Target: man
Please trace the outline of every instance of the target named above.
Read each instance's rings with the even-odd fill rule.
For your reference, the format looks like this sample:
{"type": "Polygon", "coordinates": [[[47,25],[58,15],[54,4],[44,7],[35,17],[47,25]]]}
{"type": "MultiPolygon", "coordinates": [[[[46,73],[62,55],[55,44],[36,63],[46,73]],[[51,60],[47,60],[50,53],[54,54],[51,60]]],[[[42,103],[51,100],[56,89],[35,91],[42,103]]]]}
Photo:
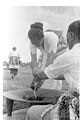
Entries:
{"type": "MultiPolygon", "coordinates": [[[[53,64],[46,68],[45,69],[44,71],[38,74],[36,74],[37,79],[34,80],[37,82],[39,81],[37,80],[47,79],[45,78],[49,79],[47,78],[53,78],[57,80],[64,80],[64,79],[68,82],[70,86],[70,90],[68,91],[78,91],[79,93],[79,51],[80,45],[79,47],[80,39],[80,21],[78,21],[80,20],[76,21],[70,24],[68,28],[67,35],[67,41],[69,48],[69,50],[57,58],[53,63],[53,64]]],[[[40,105],[38,106],[34,106],[29,109],[26,116],[26,120],[38,120],[42,119],[41,115],[46,111],[46,113],[48,108],[52,109],[53,107],[53,105],[46,105],[40,106],[40,105]]],[[[54,114],[55,116],[55,111],[54,111],[50,113],[49,117],[50,117],[54,114]]],[[[56,119],[59,120],[59,117],[56,119]]],[[[75,115],[74,118],[72,119],[75,119],[75,115]]],[[[49,119],[44,119],[47,120],[49,119]]],[[[72,113],[73,115],[73,112],[72,113]]]]}

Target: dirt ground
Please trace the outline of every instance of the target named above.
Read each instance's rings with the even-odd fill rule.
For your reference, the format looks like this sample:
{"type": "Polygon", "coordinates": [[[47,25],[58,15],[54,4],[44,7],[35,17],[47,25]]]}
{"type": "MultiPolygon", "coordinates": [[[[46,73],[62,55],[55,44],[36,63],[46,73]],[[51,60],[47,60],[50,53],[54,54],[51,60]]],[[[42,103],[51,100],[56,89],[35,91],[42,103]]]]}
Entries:
{"type": "Polygon", "coordinates": [[[29,86],[31,82],[33,77],[31,71],[30,67],[21,67],[18,71],[17,77],[16,75],[14,79],[11,79],[12,74],[11,76],[10,71],[11,70],[3,70],[3,92],[10,90],[12,90],[26,88],[28,89],[28,85],[29,86]]]}
{"type": "MultiPolygon", "coordinates": [[[[33,77],[31,72],[31,68],[29,67],[21,67],[18,71],[18,72],[17,76],[13,79],[11,79],[11,75],[9,70],[3,70],[3,92],[11,90],[22,89],[27,89],[25,88],[29,89],[29,87],[32,81],[33,77]]],[[[28,103],[24,102],[20,103],[22,102],[15,101],[14,103],[13,110],[15,110],[23,108],[27,108],[28,107],[28,103]]],[[[6,113],[7,112],[6,107],[6,100],[3,96],[3,113],[6,113]]],[[[65,80],[63,83],[63,89],[66,90],[68,89],[68,85],[65,80]]]]}
{"type": "MultiPolygon", "coordinates": [[[[3,70],[3,92],[11,90],[22,89],[29,89],[30,83],[31,83],[33,78],[30,67],[21,67],[18,71],[18,72],[17,76],[13,79],[11,79],[11,75],[9,70],[3,70]]],[[[24,102],[23,103],[22,105],[21,102],[15,101],[14,103],[13,110],[15,110],[28,107],[28,104],[24,102]]],[[[6,107],[6,100],[3,96],[3,113],[6,113],[7,112],[6,107]]]]}

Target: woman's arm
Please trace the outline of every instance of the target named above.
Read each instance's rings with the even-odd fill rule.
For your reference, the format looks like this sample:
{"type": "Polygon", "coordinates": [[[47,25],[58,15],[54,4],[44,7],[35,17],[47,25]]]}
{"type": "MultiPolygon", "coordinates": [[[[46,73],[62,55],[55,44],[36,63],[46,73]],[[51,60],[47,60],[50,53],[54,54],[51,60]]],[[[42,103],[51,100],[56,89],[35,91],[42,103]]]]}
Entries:
{"type": "Polygon", "coordinates": [[[31,66],[32,70],[37,67],[37,55],[36,54],[32,54],[31,52],[31,66]]]}
{"type": "Polygon", "coordinates": [[[30,44],[30,48],[31,60],[31,67],[33,70],[36,66],[37,68],[37,49],[31,42],[30,44]]]}

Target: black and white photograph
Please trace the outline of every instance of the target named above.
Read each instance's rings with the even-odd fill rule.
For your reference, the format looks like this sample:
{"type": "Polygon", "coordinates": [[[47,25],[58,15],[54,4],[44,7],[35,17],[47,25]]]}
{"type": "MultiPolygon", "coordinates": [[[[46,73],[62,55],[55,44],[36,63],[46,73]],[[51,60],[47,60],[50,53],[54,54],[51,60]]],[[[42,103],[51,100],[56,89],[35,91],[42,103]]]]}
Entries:
{"type": "Polygon", "coordinates": [[[80,79],[80,6],[55,6],[55,4],[52,6],[9,6],[5,15],[6,20],[8,24],[4,33],[7,32],[4,35],[6,39],[5,41],[3,55],[3,112],[3,120],[80,120],[80,85],[79,87],[80,79]]]}

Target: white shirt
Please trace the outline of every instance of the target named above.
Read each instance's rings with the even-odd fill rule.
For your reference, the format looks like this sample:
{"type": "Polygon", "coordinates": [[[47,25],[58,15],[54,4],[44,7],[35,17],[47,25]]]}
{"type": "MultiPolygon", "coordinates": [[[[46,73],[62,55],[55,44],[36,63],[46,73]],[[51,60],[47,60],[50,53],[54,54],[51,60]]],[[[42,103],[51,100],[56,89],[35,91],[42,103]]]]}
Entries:
{"type": "Polygon", "coordinates": [[[20,57],[18,52],[16,51],[14,51],[12,50],[9,55],[10,63],[9,64],[9,68],[19,68],[19,59],[20,57]],[[11,58],[12,58],[12,59],[11,60],[11,58]]]}
{"type": "Polygon", "coordinates": [[[69,83],[70,87],[70,89],[75,88],[79,90],[79,74],[80,70],[79,69],[80,66],[79,63],[80,65],[79,60],[80,62],[79,57],[79,52],[80,46],[81,45],[78,44],[74,45],[74,47],[70,50],[69,50],[63,54],[59,56],[56,60],[54,60],[53,64],[46,68],[45,69],[44,71],[47,76],[51,79],[52,78],[56,78],[58,75],[63,74],[65,78],[65,80],[69,83]]]}
{"type": "MultiPolygon", "coordinates": [[[[50,53],[52,49],[55,53],[57,49],[57,44],[59,40],[58,41],[58,37],[55,33],[51,32],[44,32],[44,49],[41,49],[37,48],[43,52],[44,51],[45,51],[50,53]]],[[[31,42],[30,45],[30,50],[32,54],[36,54],[37,53],[37,49],[31,42]]]]}
{"type": "Polygon", "coordinates": [[[12,50],[9,55],[9,57],[19,57],[19,53],[16,51],[14,51],[12,50]]]}

